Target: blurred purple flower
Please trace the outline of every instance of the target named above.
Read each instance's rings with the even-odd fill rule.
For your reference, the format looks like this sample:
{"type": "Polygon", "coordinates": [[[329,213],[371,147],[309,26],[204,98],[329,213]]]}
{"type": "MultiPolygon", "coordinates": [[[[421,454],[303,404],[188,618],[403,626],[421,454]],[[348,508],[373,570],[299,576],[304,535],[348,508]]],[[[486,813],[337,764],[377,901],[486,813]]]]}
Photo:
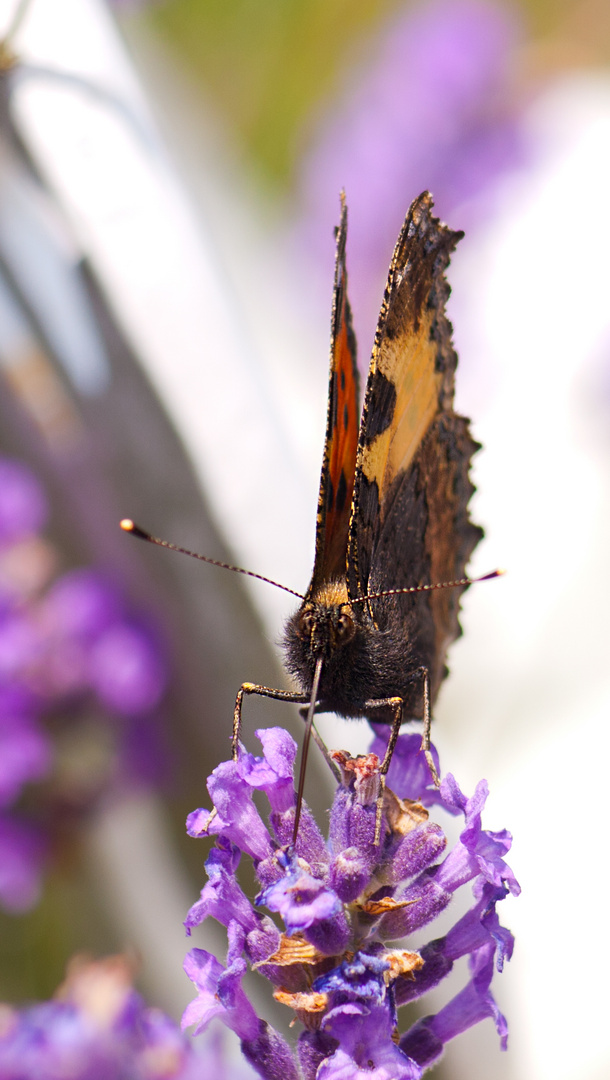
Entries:
{"type": "Polygon", "coordinates": [[[29,535],[36,533],[44,526],[48,515],[47,501],[41,486],[30,470],[19,461],[5,458],[0,460],[0,545],[10,544],[29,535]]]}
{"type": "Polygon", "coordinates": [[[299,242],[305,250],[315,244],[315,255],[327,282],[330,275],[328,237],[336,220],[338,192],[345,188],[350,214],[350,287],[357,339],[364,343],[371,341],[393,243],[411,200],[424,190],[432,191],[441,218],[450,217],[459,206],[459,225],[465,227],[483,215],[487,194],[499,178],[523,159],[524,149],[519,127],[519,112],[512,86],[512,62],[520,35],[515,9],[500,0],[436,0],[399,13],[365,51],[366,65],[353,70],[341,99],[334,108],[326,102],[319,132],[303,162],[301,184],[305,216],[299,242]]]}
{"type": "Polygon", "coordinates": [[[151,710],[158,704],[165,688],[167,676],[157,645],[142,628],[123,622],[115,625],[99,636],[91,651],[89,659],[89,676],[91,686],[104,706],[119,715],[136,716],[151,710]]]}
{"type": "Polygon", "coordinates": [[[47,517],[45,496],[34,474],[21,462],[0,458],[0,806],[4,811],[0,832],[4,856],[0,873],[0,902],[10,910],[22,910],[34,903],[39,893],[45,833],[49,831],[58,812],[86,810],[110,785],[128,777],[153,782],[160,770],[151,768],[150,747],[155,741],[158,706],[165,690],[167,671],[157,638],[134,614],[118,588],[93,569],[72,570],[49,582],[54,562],[47,543],[35,534],[47,517]],[[104,745],[103,760],[96,754],[98,775],[87,774],[79,785],[71,761],[69,789],[65,785],[54,730],[78,729],[82,717],[105,733],[97,742],[104,745]],[[29,818],[22,821],[17,801],[28,788],[29,818]],[[30,786],[52,775],[55,781],[42,792],[30,786]],[[60,717],[61,724],[47,727],[46,720],[60,717]],[[142,739],[142,724],[148,725],[148,738],[142,739]]]}
{"type": "Polygon", "coordinates": [[[66,637],[75,637],[81,640],[89,640],[117,622],[123,614],[123,602],[117,590],[91,569],[78,569],[66,573],[50,587],[44,602],[45,621],[59,634],[66,637]]]}
{"type": "Polygon", "coordinates": [[[36,904],[39,898],[41,886],[41,877],[46,861],[46,853],[44,841],[39,830],[20,820],[7,814],[0,814],[0,899],[5,910],[12,914],[26,911],[36,904]]]}
{"type": "Polygon", "coordinates": [[[221,1080],[230,1075],[219,1064],[198,1056],[174,1023],[158,1009],[147,1007],[132,986],[132,974],[126,961],[119,956],[96,962],[78,958],[70,965],[67,981],[59,989],[54,1000],[31,1006],[19,1011],[5,1006],[0,1007],[0,1075],[7,1080],[114,1080],[198,1080],[206,1074],[221,1080]]]}
{"type": "Polygon", "coordinates": [[[8,694],[0,686],[0,806],[9,806],[19,797],[24,784],[42,779],[50,772],[53,759],[51,739],[41,728],[35,719],[15,707],[8,694]]]}
{"type": "MultiPolygon", "coordinates": [[[[481,820],[488,789],[483,780],[468,800],[450,774],[432,791],[419,736],[401,736],[394,778],[401,787],[400,796],[386,787],[380,844],[374,844],[380,757],[373,753],[355,759],[343,752],[333,754],[343,776],[331,808],[328,844],[324,842],[306,806],[294,849],[290,842],[295,809],[294,789],[282,788],[282,813],[274,808],[279,777],[284,785],[294,760],[294,743],[281,728],[258,732],[264,754],[258,759],[240,749],[237,761],[220,764],[207,783],[215,805],[213,812],[198,810],[188,817],[190,836],[216,835],[216,843],[207,860],[208,881],[186,920],[187,931],[211,915],[227,928],[228,947],[226,967],[204,950],[192,950],[184,966],[199,992],[183,1016],[183,1027],[196,1023],[198,1033],[216,1016],[240,1035],[245,1056],[264,1080],[302,1076],[304,1080],[416,1080],[438,1059],[448,1041],[485,1017],[492,1017],[504,1048],[508,1029],[490,990],[493,975],[512,954],[513,935],[500,925],[495,906],[511,891],[516,896],[520,889],[504,857],[510,846],[509,833],[485,831],[481,820]],[[283,1038],[258,1019],[240,984],[249,964],[272,981],[275,999],[291,1007],[304,1026],[295,1055],[283,1038]],[[468,957],[471,981],[439,1013],[413,1025],[397,1044],[396,1009],[440,984],[460,957],[468,957]],[[427,925],[450,904],[457,889],[471,881],[475,903],[444,937],[433,938],[418,952],[388,944],[427,925]],[[447,841],[439,825],[430,821],[423,799],[465,819],[454,849],[445,854],[447,841]],[[242,852],[250,855],[263,888],[252,904],[235,878],[242,852]],[[252,802],[252,784],[267,793],[270,805],[268,825],[252,802]],[[286,929],[282,935],[259,907],[280,913],[286,929]]],[[[384,748],[379,736],[373,745],[384,748]]]]}

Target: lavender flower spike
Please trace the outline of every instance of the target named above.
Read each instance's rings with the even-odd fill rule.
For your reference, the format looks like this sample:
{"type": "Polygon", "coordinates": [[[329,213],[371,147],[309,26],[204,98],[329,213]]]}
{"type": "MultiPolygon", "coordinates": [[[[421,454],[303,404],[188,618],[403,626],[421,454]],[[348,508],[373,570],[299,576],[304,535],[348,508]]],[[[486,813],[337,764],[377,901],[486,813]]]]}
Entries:
{"type": "Polygon", "coordinates": [[[380,757],[375,752],[355,758],[342,751],[334,754],[342,775],[331,809],[329,836],[326,843],[306,806],[295,851],[290,842],[294,810],[292,739],[280,728],[257,732],[263,746],[262,759],[242,752],[237,762],[218,766],[208,784],[217,812],[197,811],[188,819],[191,836],[214,832],[217,841],[206,862],[209,879],[186,921],[189,929],[210,915],[226,926],[228,942],[226,967],[208,953],[193,949],[184,965],[199,994],[184,1014],[183,1027],[195,1023],[199,1032],[216,1016],[238,1033],[246,1058],[264,1080],[417,1080],[437,1061],[452,1038],[485,1018],[493,1019],[504,1050],[508,1028],[491,992],[492,977],[512,954],[513,936],[501,925],[495,908],[510,891],[516,896],[520,888],[505,860],[511,841],[508,831],[490,832],[481,826],[488,785],[482,780],[471,799],[466,797],[450,774],[436,791],[422,762],[419,736],[401,736],[397,748],[397,766],[390,773],[400,792],[385,787],[380,843],[374,844],[380,757]],[[257,1016],[240,983],[248,965],[270,981],[275,999],[290,1008],[303,1028],[293,1048],[257,1016]],[[448,978],[458,958],[467,956],[471,980],[437,1013],[416,1023],[398,1040],[396,1011],[448,978]],[[408,935],[432,923],[439,913],[450,906],[456,892],[470,882],[474,904],[442,938],[436,932],[419,951],[409,947],[408,935]],[[430,820],[425,804],[465,819],[457,844],[449,852],[441,825],[430,820]],[[261,889],[252,902],[234,878],[242,852],[252,858],[261,889]],[[265,793],[270,806],[265,821],[252,800],[253,786],[265,793]],[[282,932],[260,908],[282,917],[282,932]]]}

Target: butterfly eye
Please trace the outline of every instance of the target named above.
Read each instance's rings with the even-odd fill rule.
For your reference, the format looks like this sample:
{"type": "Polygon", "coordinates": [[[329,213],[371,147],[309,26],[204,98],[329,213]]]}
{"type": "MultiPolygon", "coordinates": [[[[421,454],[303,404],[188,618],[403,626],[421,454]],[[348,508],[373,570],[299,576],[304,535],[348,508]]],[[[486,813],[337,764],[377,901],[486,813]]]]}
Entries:
{"type": "Polygon", "coordinates": [[[355,628],[353,618],[351,614],[346,611],[342,611],[337,620],[336,629],[336,637],[339,642],[344,643],[350,640],[354,636],[355,628]]]}
{"type": "Polygon", "coordinates": [[[299,636],[306,638],[310,638],[315,626],[315,616],[312,610],[305,610],[300,614],[298,622],[298,630],[299,636]]]}

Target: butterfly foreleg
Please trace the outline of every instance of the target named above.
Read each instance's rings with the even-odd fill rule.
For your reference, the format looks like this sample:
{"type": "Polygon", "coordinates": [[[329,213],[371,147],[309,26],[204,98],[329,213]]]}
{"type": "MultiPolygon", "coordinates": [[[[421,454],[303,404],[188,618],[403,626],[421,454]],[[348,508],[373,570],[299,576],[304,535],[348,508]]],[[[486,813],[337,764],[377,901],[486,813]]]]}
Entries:
{"type": "MultiPolygon", "coordinates": [[[[412,673],[411,679],[421,678],[423,685],[423,726],[421,746],[421,750],[424,754],[431,776],[436,787],[440,787],[440,780],[431,751],[431,718],[429,669],[422,665],[412,673]]],[[[394,702],[400,701],[401,705],[400,714],[395,713],[390,737],[380,772],[385,777],[390,764],[402,721],[402,698],[390,698],[378,701],[371,701],[366,703],[367,708],[380,708],[386,706],[394,707],[394,702]]]]}
{"type": "MultiPolygon", "coordinates": [[[[403,699],[399,697],[367,701],[365,705],[366,710],[383,709],[391,709],[393,713],[392,727],[385,754],[380,769],[380,787],[377,800],[376,813],[375,844],[379,844],[383,804],[383,796],[385,788],[385,780],[391,761],[403,720],[403,699]]],[[[424,754],[435,786],[440,787],[440,780],[431,751],[431,743],[430,739],[431,721],[429,671],[423,666],[413,671],[413,678],[421,677],[423,682],[423,702],[424,710],[421,749],[424,754]]]]}
{"type": "MultiPolygon", "coordinates": [[[[421,746],[421,750],[424,754],[431,776],[436,787],[440,787],[440,780],[431,751],[431,712],[429,671],[427,667],[421,666],[413,671],[410,679],[421,678],[423,685],[423,726],[421,746]]],[[[387,707],[394,707],[394,702],[401,701],[400,716],[395,712],[392,729],[381,770],[381,774],[385,777],[388,770],[402,721],[402,698],[390,698],[376,701],[370,701],[365,704],[367,709],[387,707]]]]}
{"type": "Polygon", "coordinates": [[[365,710],[384,709],[391,709],[393,713],[392,727],[386,751],[380,769],[380,783],[376,806],[375,836],[374,842],[377,846],[380,841],[385,785],[385,780],[392,758],[402,723],[403,715],[403,699],[399,697],[370,700],[365,703],[365,710]]]}
{"type": "Polygon", "coordinates": [[[238,691],[235,704],[233,720],[232,745],[232,759],[237,761],[240,732],[241,728],[241,714],[244,695],[256,694],[260,696],[301,704],[307,703],[310,699],[305,695],[280,690],[249,682],[243,684],[238,691]]]}
{"type": "Polygon", "coordinates": [[[431,741],[430,737],[431,731],[430,684],[429,681],[429,672],[427,668],[423,666],[413,674],[421,675],[423,682],[423,702],[424,708],[423,727],[421,749],[425,755],[426,761],[434,783],[437,788],[440,787],[440,778],[437,771],[431,751],[431,741]]]}

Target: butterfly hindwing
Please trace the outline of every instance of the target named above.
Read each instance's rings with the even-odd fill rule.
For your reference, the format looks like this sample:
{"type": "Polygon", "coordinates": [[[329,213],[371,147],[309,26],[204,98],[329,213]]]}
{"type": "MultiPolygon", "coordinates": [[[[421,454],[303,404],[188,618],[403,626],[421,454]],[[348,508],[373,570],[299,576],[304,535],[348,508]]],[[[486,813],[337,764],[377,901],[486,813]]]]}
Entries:
{"type": "Polygon", "coordinates": [[[359,385],[356,361],[356,346],[347,294],[346,251],[347,213],[344,196],[342,196],[341,219],[337,232],[336,247],[335,277],[331,323],[331,355],[326,435],[318,504],[314,569],[308,595],[324,583],[344,577],[348,531],[351,512],[359,425],[359,385]]]}
{"type": "MultiPolygon", "coordinates": [[[[453,232],[432,216],[432,197],[424,192],[411,207],[395,248],[375,339],[360,430],[347,558],[347,583],[350,598],[427,583],[435,583],[463,578],[467,561],[482,532],[468,520],[467,504],[473,489],[468,476],[469,461],[477,445],[469,434],[467,421],[452,412],[454,376],[457,360],[444,307],[449,291],[444,275],[451,253],[462,234],[453,232]]],[[[382,626],[390,610],[394,638],[401,627],[411,669],[422,665],[429,669],[432,701],[445,673],[445,656],[448,645],[459,633],[458,614],[460,589],[445,589],[427,593],[398,595],[369,601],[369,614],[382,626]]],[[[421,715],[421,687],[414,685],[405,693],[405,715],[421,715]]]]}

